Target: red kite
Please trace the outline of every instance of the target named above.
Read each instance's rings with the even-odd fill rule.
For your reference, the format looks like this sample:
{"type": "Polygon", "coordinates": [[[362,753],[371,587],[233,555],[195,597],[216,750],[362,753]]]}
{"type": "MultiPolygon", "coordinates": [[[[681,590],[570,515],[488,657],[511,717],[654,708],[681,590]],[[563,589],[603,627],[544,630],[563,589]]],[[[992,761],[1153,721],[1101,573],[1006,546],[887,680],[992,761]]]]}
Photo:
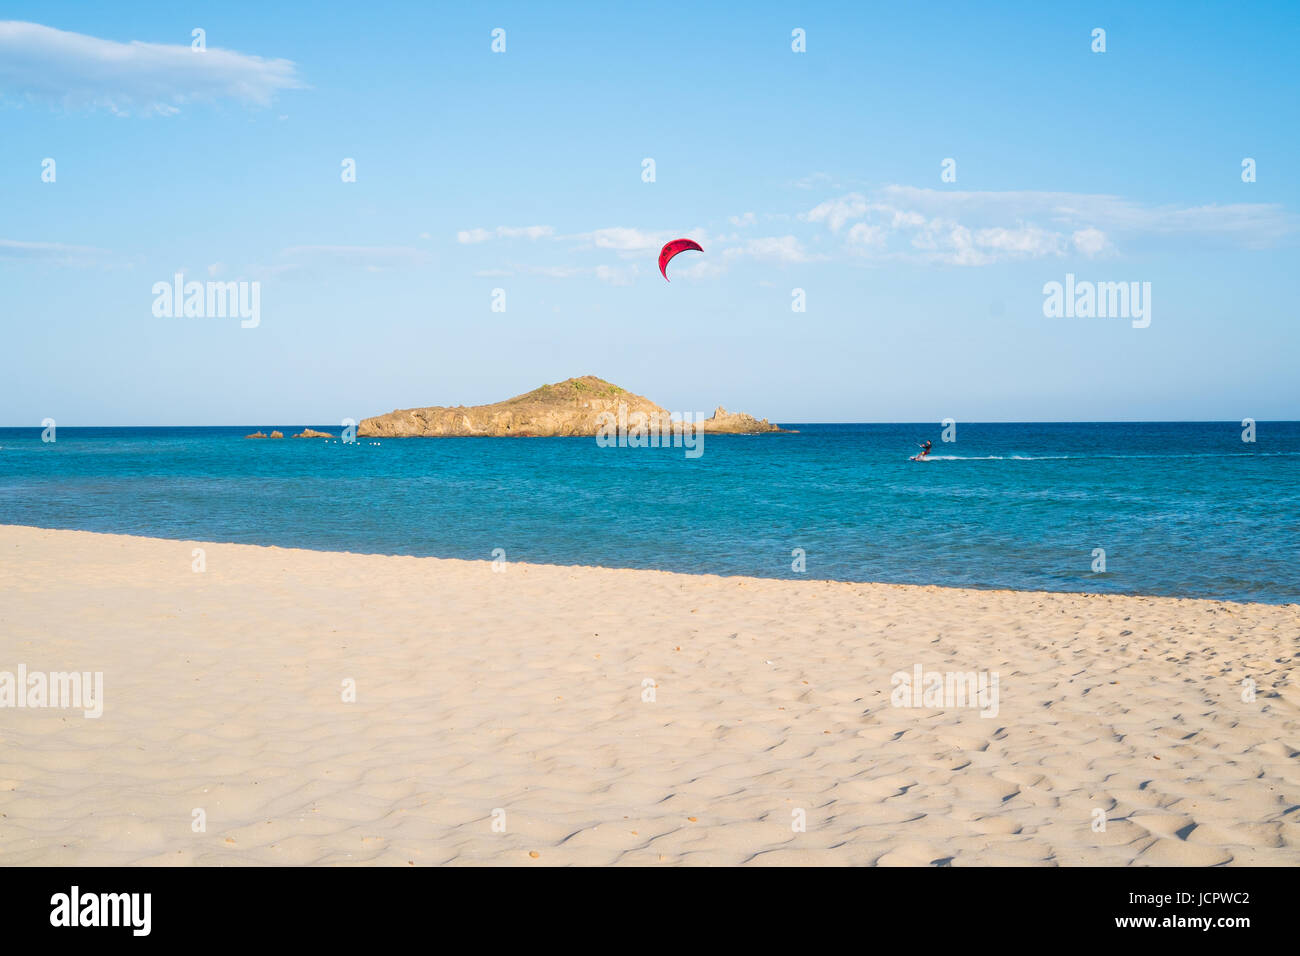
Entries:
{"type": "Polygon", "coordinates": [[[701,246],[692,239],[681,238],[668,242],[662,247],[659,257],[659,268],[666,281],[670,281],[666,274],[666,268],[669,262],[678,254],[686,250],[703,251],[701,246]]]}

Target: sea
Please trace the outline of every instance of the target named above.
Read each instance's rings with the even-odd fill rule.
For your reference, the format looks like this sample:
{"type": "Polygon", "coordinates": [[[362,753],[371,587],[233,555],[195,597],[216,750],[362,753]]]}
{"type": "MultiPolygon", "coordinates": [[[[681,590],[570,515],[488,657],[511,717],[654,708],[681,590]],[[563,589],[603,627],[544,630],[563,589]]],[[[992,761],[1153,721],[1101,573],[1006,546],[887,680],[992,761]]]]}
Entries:
{"type": "MultiPolygon", "coordinates": [[[[1162,595],[1282,604],[1300,601],[1300,422],[1257,422],[1249,442],[1241,422],[1115,423],[958,423],[944,442],[939,425],[785,423],[796,434],[706,435],[697,458],[681,448],[602,447],[592,438],[293,439],[247,440],[245,434],[277,428],[289,436],[305,426],[169,427],[0,428],[0,524],[337,551],[665,570],[689,573],[1053,591],[1162,595]],[[935,443],[929,460],[908,460],[927,437],[935,443]]],[[[339,426],[311,425],[339,436],[339,426]]]]}

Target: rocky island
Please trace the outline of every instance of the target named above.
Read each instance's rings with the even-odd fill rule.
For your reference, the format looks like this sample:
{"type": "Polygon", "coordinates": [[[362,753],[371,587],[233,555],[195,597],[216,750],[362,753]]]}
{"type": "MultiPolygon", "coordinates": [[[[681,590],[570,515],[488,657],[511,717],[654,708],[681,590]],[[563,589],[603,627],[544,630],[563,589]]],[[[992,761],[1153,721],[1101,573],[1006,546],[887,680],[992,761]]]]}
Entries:
{"type": "MultiPolygon", "coordinates": [[[[650,421],[668,423],[670,412],[650,400],[591,375],[542,386],[530,392],[489,405],[402,409],[363,420],[357,428],[358,437],[438,437],[461,436],[520,437],[597,436],[601,415],[613,415],[624,421],[643,415],[650,421]]],[[[695,423],[703,431],[718,434],[753,434],[786,432],[777,426],[744,413],[730,413],[719,406],[712,417],[695,423]]],[[[680,429],[679,423],[662,426],[680,429]]]]}

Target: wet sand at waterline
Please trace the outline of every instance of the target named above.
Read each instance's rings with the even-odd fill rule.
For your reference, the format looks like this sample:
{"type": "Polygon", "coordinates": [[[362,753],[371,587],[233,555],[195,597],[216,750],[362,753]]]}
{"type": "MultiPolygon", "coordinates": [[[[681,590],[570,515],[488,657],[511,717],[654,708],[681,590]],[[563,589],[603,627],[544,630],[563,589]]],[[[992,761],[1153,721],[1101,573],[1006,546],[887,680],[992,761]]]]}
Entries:
{"type": "Polygon", "coordinates": [[[0,864],[513,864],[1300,865],[1300,689],[1296,682],[1300,608],[1292,605],[782,580],[602,569],[351,554],[0,526],[0,673],[103,672],[102,716],[71,707],[0,706],[0,864]],[[996,701],[914,700],[893,676],[971,671],[990,679],[996,701]]]}

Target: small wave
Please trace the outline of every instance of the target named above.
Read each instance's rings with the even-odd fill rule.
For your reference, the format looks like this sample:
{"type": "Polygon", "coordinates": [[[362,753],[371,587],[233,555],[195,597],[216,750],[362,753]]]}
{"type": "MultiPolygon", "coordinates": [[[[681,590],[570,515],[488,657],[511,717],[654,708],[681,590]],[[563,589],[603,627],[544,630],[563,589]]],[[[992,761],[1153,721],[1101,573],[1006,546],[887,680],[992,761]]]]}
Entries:
{"type": "MultiPolygon", "coordinates": [[[[964,456],[942,455],[930,455],[916,460],[923,461],[973,461],[996,460],[1065,460],[1076,457],[1088,457],[1086,456],[1021,456],[1017,455],[999,456],[964,456]]],[[[1101,457],[1113,457],[1111,456],[1097,456],[1101,457]]]]}
{"type": "Polygon", "coordinates": [[[963,461],[1018,460],[1032,461],[1047,460],[1093,460],[1170,459],[1230,458],[1293,457],[1300,456],[1300,452],[1288,452],[1195,453],[1148,454],[1048,455],[1041,456],[1023,455],[958,456],[952,455],[930,455],[920,459],[912,459],[922,461],[963,461]]]}

